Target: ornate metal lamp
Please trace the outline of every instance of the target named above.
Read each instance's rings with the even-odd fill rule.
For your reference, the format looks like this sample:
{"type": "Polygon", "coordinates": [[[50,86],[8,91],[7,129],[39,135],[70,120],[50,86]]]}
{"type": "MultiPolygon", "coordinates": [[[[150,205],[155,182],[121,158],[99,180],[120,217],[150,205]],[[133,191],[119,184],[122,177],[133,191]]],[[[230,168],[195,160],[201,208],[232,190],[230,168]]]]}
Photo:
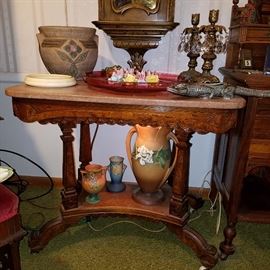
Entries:
{"type": "Polygon", "coordinates": [[[99,0],[99,20],[93,22],[97,27],[101,29],[109,35],[113,41],[113,45],[116,47],[125,49],[130,55],[130,59],[128,63],[130,67],[141,71],[146,63],[143,57],[146,51],[157,47],[162,37],[169,31],[174,29],[179,24],[174,22],[174,14],[175,0],[99,0]]]}

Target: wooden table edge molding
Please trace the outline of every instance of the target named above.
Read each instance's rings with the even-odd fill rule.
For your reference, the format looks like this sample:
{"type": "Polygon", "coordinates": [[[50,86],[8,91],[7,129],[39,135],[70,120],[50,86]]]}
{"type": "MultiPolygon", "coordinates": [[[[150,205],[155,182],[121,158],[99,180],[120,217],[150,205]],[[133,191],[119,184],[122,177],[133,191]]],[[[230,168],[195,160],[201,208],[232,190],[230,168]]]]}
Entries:
{"type": "Polygon", "coordinates": [[[189,108],[193,107],[198,108],[227,109],[242,109],[245,105],[245,100],[239,96],[228,100],[220,98],[206,99],[184,97],[170,93],[166,91],[134,92],[119,92],[93,87],[90,89],[86,83],[81,82],[74,86],[61,88],[47,88],[28,86],[24,84],[8,87],[5,92],[9,96],[20,98],[41,99],[58,100],[65,101],[90,102],[112,104],[137,105],[160,106],[175,107],[173,106],[189,108]]]}
{"type": "Polygon", "coordinates": [[[213,268],[218,261],[218,253],[216,247],[209,245],[205,239],[196,231],[189,226],[188,183],[191,137],[196,132],[205,134],[210,132],[219,133],[224,133],[234,127],[237,121],[238,110],[244,108],[245,100],[239,96],[228,101],[221,98],[209,99],[188,98],[175,95],[166,91],[146,93],[117,93],[108,91],[104,89],[90,88],[82,82],[73,87],[59,88],[42,88],[27,86],[23,84],[6,88],[6,95],[12,97],[12,101],[14,113],[19,119],[25,122],[32,122],[37,121],[42,124],[52,123],[59,126],[62,133],[61,138],[63,145],[63,174],[62,178],[63,188],[61,192],[62,200],[60,216],[47,222],[38,232],[31,233],[29,237],[29,246],[32,252],[37,252],[44,248],[51,239],[86,216],[115,215],[121,215],[147,218],[165,223],[169,229],[173,231],[179,239],[193,250],[199,259],[202,265],[209,269],[213,268]],[[164,188],[168,196],[166,200],[160,204],[152,206],[148,206],[137,203],[132,198],[132,193],[135,185],[127,184],[127,190],[119,194],[111,194],[104,190],[101,194],[105,199],[94,206],[85,203],[80,183],[80,173],[77,180],[73,149],[74,137],[72,133],[78,123],[80,127],[80,148],[79,157],[80,165],[78,170],[82,169],[92,161],[91,145],[89,123],[105,124],[132,125],[136,124],[167,127],[173,130],[177,139],[178,155],[171,185],[166,184],[164,188]]]}

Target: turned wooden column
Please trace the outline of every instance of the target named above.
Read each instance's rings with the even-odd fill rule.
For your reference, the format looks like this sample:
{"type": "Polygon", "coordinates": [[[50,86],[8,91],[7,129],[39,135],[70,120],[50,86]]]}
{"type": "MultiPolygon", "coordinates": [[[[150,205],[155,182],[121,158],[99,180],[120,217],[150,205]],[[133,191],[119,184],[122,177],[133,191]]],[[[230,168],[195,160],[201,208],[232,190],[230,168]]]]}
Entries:
{"type": "Polygon", "coordinates": [[[80,163],[81,161],[78,171],[78,181],[80,185],[81,183],[81,175],[80,170],[85,168],[85,166],[89,164],[92,160],[92,147],[91,142],[90,127],[88,123],[84,122],[83,121],[80,125],[80,140],[79,159],[80,163]]]}
{"type": "Polygon", "coordinates": [[[73,129],[76,125],[73,123],[66,122],[58,124],[63,134],[60,136],[63,142],[63,164],[62,168],[63,180],[63,189],[61,192],[62,199],[62,203],[65,209],[70,209],[78,207],[78,196],[76,188],[77,188],[77,183],[76,178],[75,167],[73,147],[74,136],[72,135],[73,129]]]}
{"type": "Polygon", "coordinates": [[[178,151],[178,157],[176,162],[175,169],[173,177],[172,194],[170,202],[170,208],[169,210],[170,214],[178,217],[182,219],[183,223],[184,224],[188,218],[189,214],[188,209],[188,183],[189,173],[190,151],[191,146],[190,141],[192,134],[187,132],[180,128],[175,129],[175,134],[178,140],[177,146],[179,150],[178,151]]]}

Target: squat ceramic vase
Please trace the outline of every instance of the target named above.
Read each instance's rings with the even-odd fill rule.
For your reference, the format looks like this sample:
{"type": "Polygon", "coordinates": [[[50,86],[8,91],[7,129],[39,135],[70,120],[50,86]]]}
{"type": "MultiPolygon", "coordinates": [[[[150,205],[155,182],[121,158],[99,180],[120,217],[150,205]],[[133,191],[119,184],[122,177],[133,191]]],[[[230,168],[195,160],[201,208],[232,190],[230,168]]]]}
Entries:
{"type": "Polygon", "coordinates": [[[172,158],[170,139],[171,139],[177,144],[177,139],[173,133],[169,129],[162,127],[156,127],[135,125],[135,126],[131,128],[126,138],[126,149],[128,158],[133,172],[137,182],[140,187],[133,192],[133,199],[138,202],[147,205],[152,205],[157,204],[164,199],[164,193],[161,188],[165,183],[173,169],[175,165],[178,153],[178,149],[176,146],[176,149],[173,161],[172,158]],[[131,145],[132,136],[136,133],[137,135],[132,152],[131,145]]]}
{"type": "Polygon", "coordinates": [[[64,74],[73,76],[77,79],[82,79],[85,75],[85,73],[93,71],[98,57],[98,38],[95,28],[83,27],[61,26],[41,26],[38,28],[40,33],[37,34],[37,37],[39,45],[39,49],[42,60],[45,66],[50,73],[64,74]]]}
{"type": "Polygon", "coordinates": [[[110,160],[110,164],[107,167],[111,180],[112,181],[107,183],[107,187],[108,191],[113,192],[120,192],[124,191],[126,186],[125,185],[122,181],[123,175],[126,169],[127,165],[125,164],[124,163],[124,158],[120,156],[113,156],[108,160],[110,160]]]}
{"type": "Polygon", "coordinates": [[[85,167],[85,170],[81,170],[82,178],[82,186],[85,191],[89,193],[89,194],[86,198],[86,202],[93,204],[97,203],[101,200],[98,194],[104,187],[106,183],[106,173],[107,167],[97,164],[90,164],[85,167]]]}

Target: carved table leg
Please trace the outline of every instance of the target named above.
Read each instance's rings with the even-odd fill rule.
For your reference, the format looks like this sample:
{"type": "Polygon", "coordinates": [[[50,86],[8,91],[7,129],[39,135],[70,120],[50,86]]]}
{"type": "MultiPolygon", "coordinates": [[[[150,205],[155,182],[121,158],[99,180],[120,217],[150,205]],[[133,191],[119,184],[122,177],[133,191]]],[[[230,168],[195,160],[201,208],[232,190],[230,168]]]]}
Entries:
{"type": "Polygon", "coordinates": [[[218,256],[217,249],[213,246],[208,244],[206,240],[195,230],[191,228],[186,225],[184,227],[180,227],[173,225],[169,224],[171,225],[167,225],[167,226],[170,230],[176,234],[176,235],[181,241],[183,243],[190,247],[197,256],[199,259],[202,265],[208,269],[212,268],[217,264],[218,260],[218,256]]]}
{"type": "MultiPolygon", "coordinates": [[[[76,189],[77,185],[75,170],[74,158],[73,149],[73,144],[74,138],[72,134],[73,128],[76,126],[72,123],[65,122],[60,124],[59,125],[63,134],[61,137],[63,143],[63,190],[61,191],[62,199],[62,204],[65,210],[72,209],[78,207],[78,194],[76,189]]],[[[64,232],[68,227],[77,222],[80,218],[79,216],[77,217],[63,220],[63,216],[61,216],[47,222],[38,232],[32,232],[29,237],[29,246],[32,252],[37,252],[44,248],[50,240],[60,233],[64,232]]]]}
{"type": "Polygon", "coordinates": [[[62,197],[62,203],[65,209],[70,209],[78,207],[78,196],[76,188],[77,188],[77,184],[75,170],[74,154],[73,149],[73,144],[74,138],[72,134],[73,128],[76,126],[72,123],[64,123],[59,125],[63,134],[61,138],[63,142],[63,166],[62,170],[63,178],[63,184],[64,188],[61,193],[62,197]]]}
{"type": "Polygon", "coordinates": [[[232,243],[233,240],[236,236],[236,230],[235,225],[236,227],[236,222],[228,222],[226,227],[224,228],[223,233],[225,238],[223,242],[220,243],[220,247],[219,247],[221,254],[220,253],[220,258],[223,260],[227,259],[228,256],[233,254],[235,252],[235,248],[233,244],[232,243]]]}
{"type": "Polygon", "coordinates": [[[78,178],[79,186],[80,184],[79,190],[81,190],[81,175],[80,170],[85,168],[85,166],[89,164],[92,160],[92,147],[91,143],[90,128],[88,123],[82,122],[80,126],[80,142],[79,157],[79,161],[81,162],[80,166],[78,170],[78,178]]]}
{"type": "Polygon", "coordinates": [[[172,190],[172,194],[170,202],[170,214],[178,217],[182,219],[182,223],[185,224],[189,216],[188,207],[188,175],[190,155],[190,145],[189,141],[191,137],[191,133],[187,133],[181,129],[176,129],[176,136],[179,142],[178,146],[178,158],[176,162],[173,178],[172,190]]]}
{"type": "Polygon", "coordinates": [[[173,179],[172,194],[170,202],[170,214],[179,217],[179,226],[168,224],[168,228],[175,232],[178,238],[192,249],[200,260],[203,266],[205,266],[208,270],[215,266],[218,260],[218,254],[217,249],[213,246],[209,245],[203,237],[199,233],[192,229],[188,227],[187,222],[189,217],[189,213],[188,186],[189,169],[190,153],[190,141],[192,133],[191,132],[187,132],[182,129],[178,128],[175,133],[179,142],[178,147],[179,151],[178,158],[176,163],[175,168],[173,179]]]}

